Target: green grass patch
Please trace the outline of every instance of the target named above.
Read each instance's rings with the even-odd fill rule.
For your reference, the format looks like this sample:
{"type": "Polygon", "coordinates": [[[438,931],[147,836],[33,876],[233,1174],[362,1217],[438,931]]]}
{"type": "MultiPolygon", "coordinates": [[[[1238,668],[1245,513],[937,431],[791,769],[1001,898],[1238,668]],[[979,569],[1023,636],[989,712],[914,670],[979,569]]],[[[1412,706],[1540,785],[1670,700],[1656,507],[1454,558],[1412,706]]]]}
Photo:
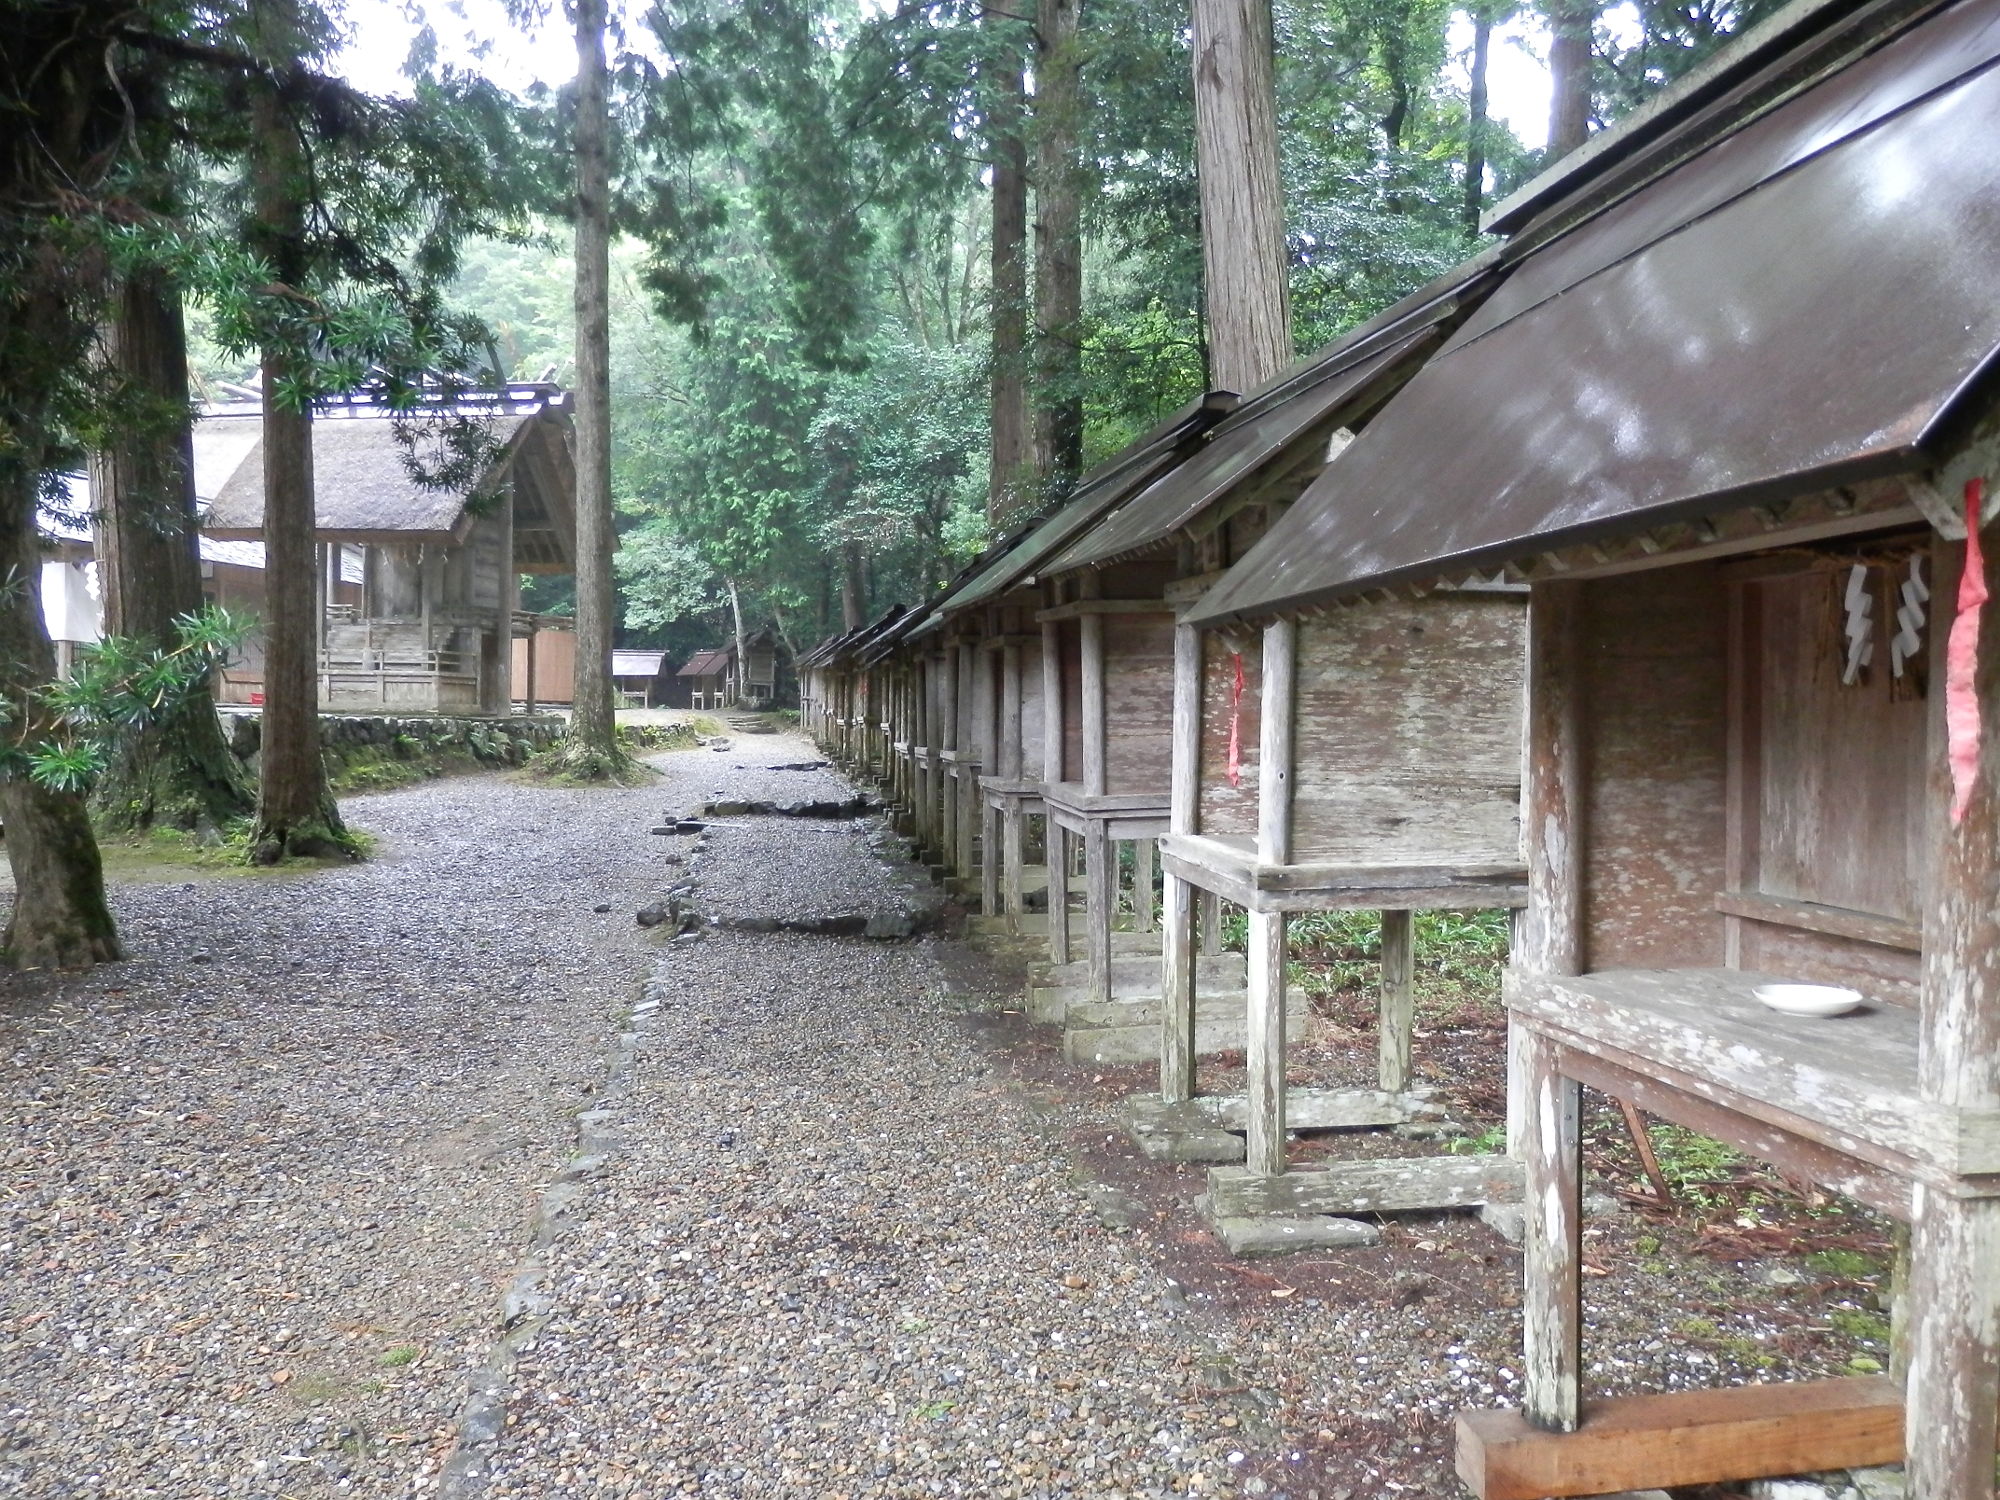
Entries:
{"type": "Polygon", "coordinates": [[[1825,1249],[1808,1254],[1803,1260],[1807,1268],[1823,1275],[1852,1279],[1868,1279],[1881,1276],[1887,1270],[1881,1261],[1861,1252],[1845,1249],[1825,1249]]]}
{"type": "MultiPolygon", "coordinates": [[[[1511,921],[1507,911],[1460,912],[1417,911],[1414,918],[1418,1024],[1427,1027],[1485,1024],[1496,1020],[1501,976],[1509,951],[1511,921]]],[[[1373,911],[1333,911],[1296,914],[1287,925],[1291,965],[1287,978],[1323,1012],[1339,1016],[1351,1008],[1358,1023],[1364,1009],[1371,1018],[1380,980],[1381,913],[1373,911]]],[[[1245,917],[1233,911],[1224,917],[1224,940],[1239,946],[1246,929],[1245,917]]]]}
{"type": "Polygon", "coordinates": [[[721,726],[710,720],[697,720],[692,722],[654,723],[621,723],[616,728],[617,740],[621,748],[629,752],[652,752],[695,748],[701,739],[722,732],[721,726]],[[702,725],[715,725],[708,729],[702,725]]]}
{"type": "Polygon", "coordinates": [[[1848,1309],[1844,1308],[1831,1311],[1828,1316],[1829,1323],[1838,1332],[1857,1341],[1886,1348],[1892,1335],[1889,1320],[1880,1313],[1858,1308],[1848,1309]]]}

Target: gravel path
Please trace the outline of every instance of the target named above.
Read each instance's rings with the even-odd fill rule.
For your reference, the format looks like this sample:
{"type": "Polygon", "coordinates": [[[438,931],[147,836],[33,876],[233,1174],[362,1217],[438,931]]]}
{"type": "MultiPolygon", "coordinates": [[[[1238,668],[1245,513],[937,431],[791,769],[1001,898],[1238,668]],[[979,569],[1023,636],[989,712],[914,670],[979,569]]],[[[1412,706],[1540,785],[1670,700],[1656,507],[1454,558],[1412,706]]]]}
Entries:
{"type": "MultiPolygon", "coordinates": [[[[629,1495],[854,1497],[1258,1495],[1306,1500],[1450,1494],[1451,1415],[1515,1391],[1519,1257],[1466,1215],[1413,1216],[1385,1227],[1381,1249],[1255,1265],[1229,1260],[1194,1212],[1201,1172],[1142,1161],[1106,1123],[1146,1069],[1071,1070],[1019,1015],[1019,978],[945,937],[900,941],[712,928],[699,939],[639,930],[632,913],[692,876],[696,909],[732,921],[872,914],[928,899],[874,823],[730,816],[695,838],[645,832],[710,800],[840,799],[848,787],[795,735],[732,735],[730,747],[659,756],[663,781],[638,791],[557,791],[489,776],[441,782],[348,805],[384,848],[370,865],[301,876],[179,878],[117,892],[134,961],[82,976],[14,978],[0,994],[0,1040],[9,1059],[0,1253],[0,1493],[41,1496],[432,1495],[458,1441],[466,1394],[495,1356],[503,1297],[532,1262],[544,1308],[515,1326],[493,1434],[460,1452],[448,1500],[629,1495]],[[579,1119],[620,1143],[604,1160],[578,1163],[579,1119]]],[[[1593,1379],[1605,1390],[1720,1383],[1842,1368],[1824,1319],[1868,1295],[1863,1282],[1828,1274],[1769,1285],[1624,1214],[1591,1226],[1593,1379]]]]}
{"type": "Polygon", "coordinates": [[[451,779],[346,803],[349,820],[382,840],[371,863],[299,875],[188,875],[116,887],[114,901],[133,960],[77,976],[11,976],[0,991],[0,1053],[9,1069],[0,1142],[0,1493],[44,1496],[407,1495],[438,1467],[464,1396],[465,1370],[492,1345],[501,1289],[523,1248],[534,1193],[573,1149],[576,1115],[600,1084],[607,1036],[655,951],[631,916],[661,885],[663,842],[644,831],[706,751],[660,757],[672,773],[656,791],[555,790],[488,775],[451,779]]]}

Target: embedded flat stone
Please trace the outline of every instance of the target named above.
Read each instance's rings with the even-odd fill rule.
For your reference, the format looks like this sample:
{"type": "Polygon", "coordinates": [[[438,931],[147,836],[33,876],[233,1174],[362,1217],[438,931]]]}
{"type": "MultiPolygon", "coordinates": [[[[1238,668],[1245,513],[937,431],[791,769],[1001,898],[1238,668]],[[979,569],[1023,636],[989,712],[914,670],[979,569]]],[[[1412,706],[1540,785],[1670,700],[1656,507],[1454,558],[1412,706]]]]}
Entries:
{"type": "Polygon", "coordinates": [[[1380,1244],[1381,1232],[1375,1225],[1359,1220],[1319,1215],[1297,1216],[1265,1216],[1215,1219],[1212,1226],[1227,1249],[1236,1256],[1269,1256],[1307,1250],[1366,1248],[1380,1244]]]}

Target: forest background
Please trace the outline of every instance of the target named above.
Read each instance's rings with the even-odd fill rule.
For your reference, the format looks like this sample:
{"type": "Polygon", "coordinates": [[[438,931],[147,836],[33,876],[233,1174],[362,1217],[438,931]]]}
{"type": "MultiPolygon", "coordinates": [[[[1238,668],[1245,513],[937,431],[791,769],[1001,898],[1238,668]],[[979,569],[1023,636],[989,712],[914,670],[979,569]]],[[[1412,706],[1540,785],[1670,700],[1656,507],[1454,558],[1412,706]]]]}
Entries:
{"type": "MultiPolygon", "coordinates": [[[[620,182],[628,226],[612,251],[613,480],[618,512],[618,644],[684,654],[728,638],[737,622],[772,623],[795,651],[886,607],[930,595],[1001,533],[1057,502],[1083,470],[1137,437],[1209,384],[1189,14],[1185,0],[1091,0],[1068,8],[1075,35],[1062,60],[1077,94],[1059,119],[1037,104],[1050,3],[1018,15],[947,0],[884,9],[840,4],[626,17],[620,182]],[[1061,156],[1077,173],[1080,317],[1047,317],[1049,232],[1034,169],[1061,156]],[[1027,441],[1027,473],[1008,491],[994,473],[993,415],[1011,378],[1035,412],[1070,409],[1082,431],[1067,453],[1027,441]],[[1015,152],[1028,211],[1018,291],[996,290],[996,173],[1015,152]],[[1019,123],[1009,140],[992,79],[1019,79],[1019,123]],[[672,130],[670,211],[658,213],[659,135],[672,130]]],[[[1302,357],[1479,250],[1478,215],[1571,141],[1530,146],[1486,104],[1498,48],[1547,53],[1566,32],[1591,39],[1580,87],[1594,128],[1635,107],[1772,9],[1774,0],[1455,6],[1435,0],[1276,0],[1273,27],[1294,350],[1302,357]]],[[[493,360],[514,380],[572,374],[572,265],[568,225],[553,217],[528,236],[466,244],[450,299],[489,325],[493,360]]],[[[207,341],[196,317],[196,383],[254,382],[254,366],[207,341]]],[[[486,47],[491,74],[552,106],[523,52],[486,47]]],[[[348,58],[364,87],[394,87],[379,38],[348,58]]],[[[530,579],[523,606],[567,613],[569,579],[530,579]]],[[[408,27],[450,24],[405,6],[408,27]]]]}

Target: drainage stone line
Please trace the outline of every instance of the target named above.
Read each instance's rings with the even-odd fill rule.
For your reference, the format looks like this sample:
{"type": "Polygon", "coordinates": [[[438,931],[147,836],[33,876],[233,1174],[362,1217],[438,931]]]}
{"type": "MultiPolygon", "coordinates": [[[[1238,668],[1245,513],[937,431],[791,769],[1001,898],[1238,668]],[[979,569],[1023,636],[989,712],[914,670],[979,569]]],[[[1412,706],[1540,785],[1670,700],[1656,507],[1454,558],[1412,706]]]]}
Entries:
{"type": "Polygon", "coordinates": [[[504,1431],[508,1413],[507,1394],[518,1357],[533,1348],[555,1305],[546,1289],[548,1253],[599,1175],[624,1152],[618,1104],[629,1096],[633,1065],[643,1030],[664,1001],[665,988],[657,977],[642,983],[627,1026],[616,1033],[607,1052],[605,1078],[598,1096],[607,1103],[578,1114],[576,1152],[541,1193],[531,1225],[533,1249],[517,1266],[500,1304],[501,1335],[483,1363],[469,1373],[454,1444],[442,1467],[438,1484],[439,1500],[476,1500],[486,1490],[492,1449],[504,1431]]]}

